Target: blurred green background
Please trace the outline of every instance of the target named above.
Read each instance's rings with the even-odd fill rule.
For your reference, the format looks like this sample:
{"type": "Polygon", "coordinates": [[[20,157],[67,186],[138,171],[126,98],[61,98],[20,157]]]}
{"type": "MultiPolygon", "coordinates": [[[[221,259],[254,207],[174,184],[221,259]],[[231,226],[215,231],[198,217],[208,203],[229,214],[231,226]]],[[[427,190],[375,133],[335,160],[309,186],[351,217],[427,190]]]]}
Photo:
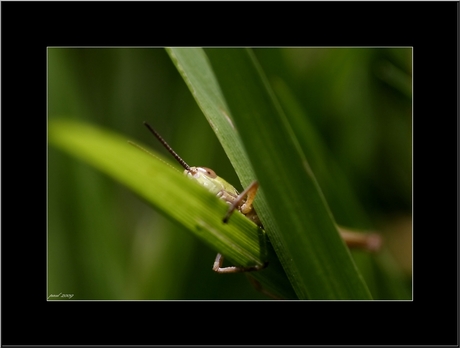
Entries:
{"type": "MultiPolygon", "coordinates": [[[[392,275],[392,286],[382,284],[386,279],[367,279],[375,298],[411,298],[412,261],[412,50],[407,48],[289,48],[277,49],[254,49],[254,51],[286,112],[304,114],[311,126],[310,130],[293,125],[296,132],[316,131],[311,136],[319,134],[328,157],[321,160],[327,163],[315,173],[337,222],[347,227],[376,229],[384,235],[385,247],[378,257],[392,275]],[[346,181],[335,179],[332,167],[346,174],[346,181]],[[356,203],[344,207],[336,197],[345,197],[356,203]]],[[[124,187],[91,167],[50,146],[48,160],[48,294],[74,294],[73,299],[95,300],[186,299],[260,299],[267,298],[253,289],[243,274],[225,275],[214,274],[211,269],[216,252],[189,233],[165,218],[124,187]]],[[[48,48],[48,120],[66,118],[84,121],[124,134],[133,141],[146,143],[164,154],[162,148],[141,123],[145,120],[155,126],[175,150],[190,164],[210,167],[236,187],[242,189],[231,165],[184,82],[163,48],[48,48]]],[[[360,253],[353,253],[358,260],[360,253]]]]}

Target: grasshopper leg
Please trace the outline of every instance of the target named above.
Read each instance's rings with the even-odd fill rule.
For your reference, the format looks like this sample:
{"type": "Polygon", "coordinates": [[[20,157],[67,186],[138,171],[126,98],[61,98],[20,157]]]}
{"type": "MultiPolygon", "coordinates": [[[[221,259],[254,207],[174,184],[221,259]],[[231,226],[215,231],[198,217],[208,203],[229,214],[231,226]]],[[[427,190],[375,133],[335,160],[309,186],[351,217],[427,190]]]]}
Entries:
{"type": "Polygon", "coordinates": [[[339,233],[349,248],[353,248],[362,249],[371,252],[375,252],[379,251],[382,245],[382,239],[379,234],[374,232],[370,233],[361,233],[339,226],[338,227],[339,233]]]}
{"type": "Polygon", "coordinates": [[[237,208],[245,215],[252,211],[252,204],[256,195],[259,185],[257,181],[254,181],[240,194],[238,196],[231,204],[223,220],[224,223],[227,223],[229,219],[232,214],[237,208]],[[243,202],[244,198],[247,200],[243,202]]]}
{"type": "Polygon", "coordinates": [[[261,266],[255,266],[241,267],[237,266],[223,267],[222,266],[224,259],[224,257],[219,253],[218,253],[215,260],[213,267],[213,271],[223,274],[230,273],[240,273],[245,272],[258,271],[263,269],[268,266],[268,262],[261,266]]]}

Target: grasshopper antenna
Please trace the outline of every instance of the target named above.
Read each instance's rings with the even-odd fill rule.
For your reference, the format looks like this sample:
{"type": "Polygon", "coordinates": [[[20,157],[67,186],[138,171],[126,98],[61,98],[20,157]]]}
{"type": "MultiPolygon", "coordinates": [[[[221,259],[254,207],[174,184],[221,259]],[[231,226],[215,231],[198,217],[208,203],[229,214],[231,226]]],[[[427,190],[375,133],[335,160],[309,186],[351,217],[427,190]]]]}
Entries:
{"type": "Polygon", "coordinates": [[[143,123],[150,131],[162,144],[173,156],[181,165],[185,169],[188,171],[190,170],[190,166],[175,152],[165,140],[161,137],[159,133],[154,130],[148,123],[144,121],[143,123]]]}

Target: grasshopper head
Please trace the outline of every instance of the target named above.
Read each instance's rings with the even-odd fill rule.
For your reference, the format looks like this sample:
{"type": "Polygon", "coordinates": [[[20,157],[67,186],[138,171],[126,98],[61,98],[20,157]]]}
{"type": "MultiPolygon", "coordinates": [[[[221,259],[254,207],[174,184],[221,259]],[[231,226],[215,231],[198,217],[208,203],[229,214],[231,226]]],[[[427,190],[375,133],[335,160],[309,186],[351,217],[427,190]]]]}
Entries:
{"type": "Polygon", "coordinates": [[[189,169],[184,170],[184,174],[189,177],[193,179],[213,193],[217,194],[217,193],[226,188],[222,184],[220,179],[212,169],[204,167],[190,167],[189,169]]]}
{"type": "Polygon", "coordinates": [[[203,175],[211,179],[215,179],[217,176],[215,172],[211,169],[206,167],[190,167],[187,171],[187,168],[184,172],[185,175],[190,175],[194,177],[195,178],[197,178],[203,175]]]}
{"type": "Polygon", "coordinates": [[[238,191],[230,184],[226,181],[217,175],[212,169],[205,167],[190,167],[184,171],[185,175],[195,180],[201,185],[207,188],[211,192],[217,195],[219,192],[224,191],[228,194],[236,197],[238,195],[238,191]]]}

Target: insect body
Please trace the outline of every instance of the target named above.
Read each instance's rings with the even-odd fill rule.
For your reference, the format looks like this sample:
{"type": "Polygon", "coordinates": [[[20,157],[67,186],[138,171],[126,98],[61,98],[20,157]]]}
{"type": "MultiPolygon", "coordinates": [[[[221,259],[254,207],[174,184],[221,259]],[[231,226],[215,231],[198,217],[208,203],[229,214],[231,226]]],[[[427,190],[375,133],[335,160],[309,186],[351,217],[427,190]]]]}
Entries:
{"type": "Polygon", "coordinates": [[[258,188],[258,184],[255,180],[243,193],[239,194],[237,190],[230,184],[219,176],[211,169],[204,167],[190,167],[189,169],[184,171],[184,174],[193,179],[213,193],[231,205],[229,210],[223,220],[226,223],[234,210],[237,209],[248,218],[259,226],[262,227],[261,223],[255,211],[252,206],[253,201],[258,188]]]}
{"type": "MultiPolygon", "coordinates": [[[[228,211],[223,220],[225,224],[230,217],[234,210],[238,210],[248,218],[262,228],[261,223],[252,205],[254,199],[258,188],[258,184],[256,180],[248,186],[241,194],[230,184],[219,176],[211,169],[204,167],[190,167],[169,145],[148,123],[144,122],[144,124],[151,132],[173,156],[181,165],[184,169],[184,174],[196,181],[218,197],[227,202],[230,206],[228,211]]],[[[256,271],[260,270],[266,267],[268,262],[261,266],[238,267],[240,266],[222,267],[224,258],[221,254],[217,254],[213,267],[213,270],[218,273],[234,273],[256,271]]]]}

